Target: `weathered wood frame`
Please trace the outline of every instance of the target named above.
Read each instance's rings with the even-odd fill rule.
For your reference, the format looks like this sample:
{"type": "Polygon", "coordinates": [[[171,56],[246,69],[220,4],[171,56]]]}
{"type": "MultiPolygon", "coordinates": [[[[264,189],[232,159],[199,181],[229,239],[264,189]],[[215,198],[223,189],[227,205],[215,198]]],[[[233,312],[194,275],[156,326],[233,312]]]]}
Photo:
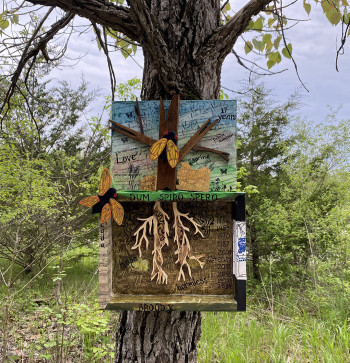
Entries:
{"type": "MultiPolygon", "coordinates": [[[[100,305],[100,309],[117,310],[132,310],[155,311],[171,310],[190,311],[246,311],[246,286],[245,263],[245,253],[238,253],[238,238],[246,238],[241,234],[239,237],[236,232],[232,241],[234,282],[235,286],[233,295],[183,295],[177,294],[151,295],[140,295],[122,294],[114,295],[112,292],[112,239],[112,226],[111,221],[100,226],[99,253],[100,258],[99,263],[99,283],[100,305]],[[238,273],[238,264],[240,267],[240,273],[238,273]],[[240,259],[239,263],[236,259],[240,259]]],[[[234,229],[239,222],[241,228],[241,232],[245,233],[245,198],[244,194],[239,194],[232,203],[232,212],[234,229]]]]}

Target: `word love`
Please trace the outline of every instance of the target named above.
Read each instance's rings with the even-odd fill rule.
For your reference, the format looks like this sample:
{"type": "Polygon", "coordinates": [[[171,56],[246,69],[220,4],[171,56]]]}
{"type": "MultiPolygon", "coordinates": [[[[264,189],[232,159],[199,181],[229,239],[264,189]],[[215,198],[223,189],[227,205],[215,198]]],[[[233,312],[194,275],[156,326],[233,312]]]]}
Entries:
{"type": "Polygon", "coordinates": [[[138,154],[138,152],[135,153],[135,154],[128,156],[130,155],[125,156],[121,156],[116,153],[116,163],[119,164],[129,163],[136,160],[136,158],[138,154]]]}

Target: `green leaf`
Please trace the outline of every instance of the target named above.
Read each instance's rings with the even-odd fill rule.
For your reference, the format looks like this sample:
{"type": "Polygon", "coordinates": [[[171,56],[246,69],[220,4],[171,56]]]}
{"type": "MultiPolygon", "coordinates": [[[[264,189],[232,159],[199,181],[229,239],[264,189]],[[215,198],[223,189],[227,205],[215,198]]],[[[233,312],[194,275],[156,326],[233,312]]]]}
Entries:
{"type": "Polygon", "coordinates": [[[326,13],[326,16],[328,20],[329,20],[332,25],[337,25],[341,19],[342,16],[340,12],[335,8],[334,7],[331,11],[326,13]]]}
{"type": "Polygon", "coordinates": [[[276,63],[277,62],[273,60],[269,60],[268,59],[267,64],[268,69],[272,68],[276,63]]]}
{"type": "Polygon", "coordinates": [[[12,17],[14,23],[17,24],[18,24],[19,20],[19,15],[17,14],[13,14],[12,17]]]}
{"type": "Polygon", "coordinates": [[[267,44],[267,43],[271,42],[272,37],[273,36],[269,33],[266,34],[265,33],[262,39],[263,44],[267,44]]]}
{"type": "Polygon", "coordinates": [[[282,59],[280,52],[277,52],[277,63],[280,63],[282,59]]]}
{"type": "Polygon", "coordinates": [[[278,52],[273,52],[269,54],[269,60],[274,61],[277,63],[279,63],[280,62],[282,58],[281,59],[281,54],[277,51],[278,52]]]}
{"type": "Polygon", "coordinates": [[[292,50],[292,44],[290,43],[287,45],[288,46],[282,49],[282,53],[285,57],[289,59],[291,58],[292,50]]]}
{"type": "Polygon", "coordinates": [[[253,28],[255,30],[261,31],[263,27],[263,21],[261,17],[259,17],[255,22],[253,28]]]}
{"type": "Polygon", "coordinates": [[[6,19],[2,20],[0,22],[0,27],[2,30],[6,29],[9,25],[10,24],[8,20],[6,19]]]}
{"type": "Polygon", "coordinates": [[[132,49],[134,53],[135,55],[137,50],[137,45],[133,44],[132,45],[132,49]]]}
{"type": "Polygon", "coordinates": [[[122,48],[124,49],[121,49],[121,52],[125,59],[127,59],[129,56],[131,52],[130,49],[126,48],[122,48]]]}
{"type": "Polygon", "coordinates": [[[252,43],[250,41],[246,41],[245,44],[245,48],[244,46],[245,52],[246,54],[250,53],[252,51],[253,47],[252,43]]]}
{"type": "Polygon", "coordinates": [[[321,1],[321,5],[324,12],[326,14],[332,10],[333,6],[332,4],[327,1],[321,1]]]}
{"type": "Polygon", "coordinates": [[[273,44],[271,41],[267,43],[266,46],[266,51],[270,50],[273,46],[273,44]]]}
{"type": "Polygon", "coordinates": [[[227,13],[230,9],[231,10],[230,2],[227,2],[227,3],[224,8],[223,11],[223,13],[227,13]]]}
{"type": "Polygon", "coordinates": [[[252,41],[254,45],[255,48],[260,51],[263,50],[264,46],[262,42],[263,41],[258,41],[258,40],[254,38],[252,41]]]}
{"type": "Polygon", "coordinates": [[[253,29],[254,25],[254,21],[252,20],[251,19],[247,27],[246,26],[246,30],[253,29]]]}
{"type": "Polygon", "coordinates": [[[311,4],[305,2],[305,0],[304,1],[304,5],[303,3],[304,8],[308,15],[310,14],[311,10],[311,4]]]}
{"type": "Polygon", "coordinates": [[[282,37],[280,36],[276,38],[274,42],[274,46],[276,50],[279,48],[279,45],[282,37]]]}
{"type": "Polygon", "coordinates": [[[272,18],[268,19],[268,27],[270,28],[276,20],[276,18],[272,18]]]}

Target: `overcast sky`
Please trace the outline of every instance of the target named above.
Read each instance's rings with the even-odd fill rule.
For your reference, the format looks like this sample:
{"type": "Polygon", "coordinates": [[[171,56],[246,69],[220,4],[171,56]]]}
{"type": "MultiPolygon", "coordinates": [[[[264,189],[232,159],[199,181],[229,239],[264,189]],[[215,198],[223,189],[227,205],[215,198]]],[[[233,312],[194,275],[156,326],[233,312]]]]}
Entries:
{"type": "MultiPolygon", "coordinates": [[[[338,114],[338,119],[350,119],[349,87],[350,83],[350,44],[345,45],[345,54],[339,58],[339,73],[335,68],[335,56],[340,37],[340,28],[332,26],[323,16],[321,6],[317,6],[313,3],[309,21],[300,23],[287,33],[287,38],[293,45],[293,55],[298,67],[300,77],[310,92],[303,90],[303,105],[300,110],[300,114],[310,120],[316,122],[324,121],[329,111],[328,105],[335,109],[342,106],[338,114]]],[[[102,95],[110,95],[109,78],[106,61],[103,53],[98,51],[92,34],[90,40],[87,36],[72,39],[69,49],[69,56],[73,58],[83,54],[87,54],[72,69],[66,68],[62,71],[55,71],[54,76],[58,79],[67,79],[74,88],[78,84],[81,74],[89,83],[91,88],[100,89],[102,95]]],[[[263,79],[267,87],[271,89],[273,94],[279,101],[284,102],[297,89],[301,87],[292,62],[284,58],[277,70],[288,68],[284,73],[265,77],[263,79]]],[[[121,54],[113,54],[113,60],[118,84],[136,76],[142,79],[142,69],[143,63],[142,52],[138,51],[135,57],[135,61],[130,58],[125,60],[121,54]]],[[[241,89],[240,84],[248,79],[249,73],[240,66],[233,55],[229,55],[224,63],[222,73],[222,86],[237,91],[241,89]]],[[[302,6],[302,1],[298,1],[293,10],[292,16],[305,19],[309,18],[302,6]]],[[[100,114],[103,104],[103,96],[93,104],[92,114],[100,114]]],[[[243,41],[236,43],[235,49],[243,55],[243,41]]],[[[226,91],[231,98],[238,98],[236,93],[226,91]]],[[[259,64],[264,65],[265,61],[261,58],[259,64]]]]}

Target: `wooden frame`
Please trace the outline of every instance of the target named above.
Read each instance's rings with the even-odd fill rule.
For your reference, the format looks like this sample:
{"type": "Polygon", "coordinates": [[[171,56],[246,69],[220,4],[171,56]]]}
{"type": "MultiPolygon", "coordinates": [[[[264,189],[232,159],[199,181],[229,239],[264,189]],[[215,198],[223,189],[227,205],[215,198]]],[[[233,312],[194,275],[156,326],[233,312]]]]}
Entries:
{"type": "MultiPolygon", "coordinates": [[[[133,271],[133,264],[139,261],[137,253],[132,255],[131,249],[122,253],[122,258],[118,259],[113,251],[113,235],[120,233],[120,228],[113,222],[109,221],[100,227],[100,267],[99,271],[100,291],[100,308],[114,310],[158,311],[169,310],[181,310],[188,311],[195,310],[218,311],[246,311],[246,305],[246,272],[245,268],[246,260],[246,251],[242,244],[242,240],[245,244],[244,194],[238,193],[232,202],[219,202],[221,209],[224,203],[232,210],[230,217],[234,218],[233,223],[233,229],[228,237],[229,245],[222,242],[215,247],[217,254],[207,255],[207,273],[201,273],[198,269],[193,274],[193,279],[172,283],[175,288],[160,286],[149,278],[150,267],[142,275],[141,283],[149,293],[134,292],[126,288],[133,285],[131,281],[137,281],[141,273],[133,271]],[[205,280],[208,276],[212,276],[211,283],[217,285],[219,281],[232,281],[232,288],[228,288],[229,293],[225,294],[223,289],[213,289],[214,292],[221,291],[221,293],[209,293],[203,294],[204,291],[196,290],[203,293],[190,293],[196,289],[188,286],[205,280]],[[125,283],[124,292],[116,292],[115,285],[122,282],[124,271],[132,276],[125,283]],[[115,265],[121,263],[125,265],[119,270],[119,274],[112,272],[116,270],[115,265]],[[183,286],[188,293],[184,293],[178,288],[183,286]],[[229,259],[231,263],[226,263],[229,259]],[[160,293],[163,288],[164,293],[160,293]]],[[[153,207],[153,203],[128,202],[123,204],[127,212],[131,208],[138,208],[146,203],[149,208],[153,207]]],[[[207,202],[209,206],[214,207],[218,202],[207,202]]],[[[149,266],[151,257],[149,252],[148,256],[149,266]]],[[[225,231],[225,224],[220,227],[225,231]]],[[[210,292],[210,285],[205,292],[210,292]]],[[[219,243],[217,238],[215,243],[219,243]]]]}

